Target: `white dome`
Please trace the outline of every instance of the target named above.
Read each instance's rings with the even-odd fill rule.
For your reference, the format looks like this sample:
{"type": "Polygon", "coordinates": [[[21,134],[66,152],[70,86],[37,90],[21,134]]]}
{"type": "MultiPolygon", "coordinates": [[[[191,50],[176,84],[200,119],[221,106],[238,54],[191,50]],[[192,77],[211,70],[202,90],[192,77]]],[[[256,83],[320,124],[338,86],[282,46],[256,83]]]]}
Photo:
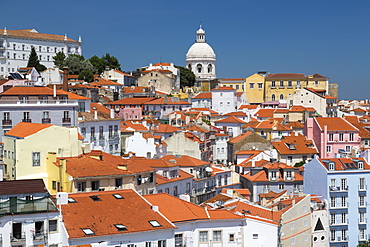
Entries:
{"type": "Polygon", "coordinates": [[[186,60],[215,60],[216,58],[216,56],[211,46],[204,42],[205,43],[194,43],[189,49],[186,55],[186,60]]]}

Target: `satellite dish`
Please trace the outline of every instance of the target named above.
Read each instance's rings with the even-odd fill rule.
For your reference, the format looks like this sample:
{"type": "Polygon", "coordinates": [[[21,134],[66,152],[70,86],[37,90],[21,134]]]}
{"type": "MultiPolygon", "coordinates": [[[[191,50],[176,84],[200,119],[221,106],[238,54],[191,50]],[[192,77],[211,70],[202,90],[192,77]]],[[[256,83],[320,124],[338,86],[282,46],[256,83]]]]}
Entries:
{"type": "Polygon", "coordinates": [[[68,179],[69,181],[73,181],[73,177],[71,176],[69,176],[68,179]]]}
{"type": "Polygon", "coordinates": [[[205,171],[210,172],[214,171],[213,170],[211,167],[207,167],[206,166],[205,171]]]}

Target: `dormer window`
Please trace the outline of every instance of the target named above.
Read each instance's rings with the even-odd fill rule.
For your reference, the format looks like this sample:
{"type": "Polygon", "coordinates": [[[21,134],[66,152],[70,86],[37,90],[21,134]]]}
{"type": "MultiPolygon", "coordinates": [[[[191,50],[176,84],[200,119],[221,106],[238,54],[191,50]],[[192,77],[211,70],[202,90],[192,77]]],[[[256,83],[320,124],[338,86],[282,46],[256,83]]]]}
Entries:
{"type": "Polygon", "coordinates": [[[270,178],[272,181],[276,181],[277,179],[277,172],[275,171],[271,171],[270,174],[270,178]]]}
{"type": "Polygon", "coordinates": [[[286,180],[292,180],[293,179],[292,176],[292,171],[286,171],[286,180]]]}
{"type": "Polygon", "coordinates": [[[358,169],[362,169],[360,170],[364,169],[363,162],[358,162],[358,169]]]}
{"type": "Polygon", "coordinates": [[[329,163],[329,170],[333,171],[334,169],[335,171],[335,167],[334,163],[330,162],[332,163],[329,163]]]}
{"type": "Polygon", "coordinates": [[[93,235],[94,233],[90,228],[86,228],[81,230],[87,235],[93,235]]]}

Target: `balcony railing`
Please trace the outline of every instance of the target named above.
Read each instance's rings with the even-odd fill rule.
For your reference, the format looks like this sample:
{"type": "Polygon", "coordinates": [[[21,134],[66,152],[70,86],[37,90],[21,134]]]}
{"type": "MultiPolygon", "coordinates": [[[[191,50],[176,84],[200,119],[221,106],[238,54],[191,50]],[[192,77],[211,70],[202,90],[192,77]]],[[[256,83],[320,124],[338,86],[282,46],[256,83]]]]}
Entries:
{"type": "Polygon", "coordinates": [[[37,232],[33,234],[33,239],[36,241],[40,240],[39,241],[44,239],[46,235],[45,234],[44,232],[37,232]]]}
{"type": "Polygon", "coordinates": [[[51,119],[49,118],[43,118],[42,121],[43,124],[50,124],[51,123],[51,119]]]}
{"type": "Polygon", "coordinates": [[[2,125],[5,126],[12,126],[12,120],[10,119],[6,119],[8,120],[2,120],[2,125]]]}
{"type": "Polygon", "coordinates": [[[62,123],[71,123],[71,118],[62,118],[62,123]]]}
{"type": "Polygon", "coordinates": [[[26,238],[25,239],[25,234],[24,232],[22,233],[11,233],[10,241],[13,243],[18,242],[16,243],[23,242],[24,242],[26,238]]]}
{"type": "Polygon", "coordinates": [[[31,119],[22,119],[22,122],[27,122],[31,123],[32,122],[31,119]]]}
{"type": "Polygon", "coordinates": [[[332,192],[347,192],[349,188],[349,186],[343,186],[345,187],[341,186],[329,186],[329,190],[332,192]]]}
{"type": "Polygon", "coordinates": [[[90,141],[92,142],[96,141],[96,137],[94,136],[90,136],[90,141]]]}
{"type": "Polygon", "coordinates": [[[358,188],[359,191],[367,191],[367,185],[359,185],[358,188]]]}

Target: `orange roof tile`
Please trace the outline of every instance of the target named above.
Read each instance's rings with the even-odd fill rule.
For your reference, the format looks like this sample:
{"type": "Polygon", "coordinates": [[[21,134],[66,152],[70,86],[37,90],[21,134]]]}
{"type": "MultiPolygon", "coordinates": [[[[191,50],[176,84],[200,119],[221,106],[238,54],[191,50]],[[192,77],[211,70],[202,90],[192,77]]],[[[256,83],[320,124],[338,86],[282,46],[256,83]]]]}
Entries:
{"type": "Polygon", "coordinates": [[[202,92],[200,93],[199,93],[192,98],[194,99],[212,99],[212,93],[208,92],[202,92]]]}
{"type": "Polygon", "coordinates": [[[335,171],[342,171],[347,170],[347,165],[344,164],[352,164],[352,165],[349,169],[353,170],[353,167],[358,168],[358,166],[356,162],[354,160],[362,161],[363,163],[363,170],[359,170],[362,172],[370,172],[370,166],[366,161],[364,158],[357,158],[353,159],[349,158],[334,158],[328,159],[324,158],[326,159],[318,159],[321,164],[328,170],[329,170],[328,163],[334,163],[335,169],[335,171]]]}
{"type": "Polygon", "coordinates": [[[223,87],[219,87],[211,90],[214,91],[224,91],[227,90],[225,91],[229,90],[233,90],[233,91],[237,90],[231,87],[221,86],[223,87]]]}
{"type": "Polygon", "coordinates": [[[156,99],[154,98],[142,97],[144,98],[124,98],[119,100],[106,103],[108,105],[141,105],[146,103],[150,101],[156,99]]]}
{"type": "MultiPolygon", "coordinates": [[[[6,30],[9,37],[13,36],[16,37],[30,38],[37,39],[45,39],[50,40],[63,41],[64,43],[65,36],[63,35],[48,34],[35,32],[33,31],[34,29],[14,30],[8,30],[9,29],[6,30]]],[[[67,36],[67,41],[69,42],[73,42],[77,43],[77,41],[69,38],[67,36]]],[[[2,34],[4,33],[4,29],[0,29],[0,33],[2,34]]]]}
{"type": "Polygon", "coordinates": [[[146,102],[143,104],[150,105],[167,105],[165,104],[172,105],[189,105],[191,104],[185,101],[179,100],[178,100],[172,97],[169,97],[165,98],[160,98],[154,99],[151,101],[146,102]]]}
{"type": "Polygon", "coordinates": [[[251,131],[249,131],[245,133],[242,133],[239,135],[233,138],[230,138],[229,142],[234,144],[239,142],[243,140],[245,138],[254,133],[251,131]]]}
{"type": "Polygon", "coordinates": [[[343,118],[335,117],[316,117],[318,118],[314,118],[322,130],[324,130],[324,126],[327,126],[327,130],[330,131],[358,131],[358,129],[354,127],[354,126],[344,119],[343,118]]]}
{"type": "Polygon", "coordinates": [[[260,118],[269,118],[273,117],[273,116],[275,109],[271,109],[267,108],[265,109],[261,109],[257,111],[255,115],[260,118]]]}
{"type": "Polygon", "coordinates": [[[297,73],[277,73],[275,74],[271,74],[266,77],[266,80],[270,80],[285,79],[296,79],[305,80],[306,78],[305,74],[297,73]]]}
{"type": "Polygon", "coordinates": [[[241,119],[236,117],[233,115],[231,116],[230,116],[226,118],[219,120],[215,121],[215,123],[236,123],[245,124],[246,122],[242,120],[241,119]]]}
{"type": "Polygon", "coordinates": [[[171,223],[158,212],[156,212],[152,209],[152,205],[136,192],[132,190],[117,190],[113,191],[107,191],[69,194],[69,198],[73,198],[77,203],[69,203],[66,205],[62,205],[62,212],[65,226],[70,239],[78,239],[95,236],[105,236],[123,234],[138,233],[148,231],[156,231],[164,229],[173,229],[176,227],[171,223]],[[91,235],[86,235],[82,229],[89,229],[94,233],[91,235]],[[114,225],[119,224],[125,226],[125,230],[121,231],[114,225]],[[156,221],[160,226],[152,226],[149,221],[156,221]],[[122,199],[117,199],[114,195],[121,195],[122,199]],[[99,199],[94,201],[93,196],[99,199]],[[103,209],[110,209],[108,210],[101,210],[103,209]]]}
{"type": "Polygon", "coordinates": [[[110,109],[107,108],[100,103],[90,103],[90,112],[97,111],[102,112],[108,114],[110,114],[110,109]]]}
{"type": "Polygon", "coordinates": [[[318,152],[312,140],[309,140],[304,136],[300,134],[297,136],[293,134],[289,136],[284,136],[278,141],[271,141],[274,147],[281,155],[284,154],[318,154],[318,152]]]}
{"type": "Polygon", "coordinates": [[[257,109],[258,107],[258,105],[241,105],[239,108],[239,110],[247,109],[251,110],[252,109],[257,109]]]}
{"type": "Polygon", "coordinates": [[[156,184],[159,185],[174,182],[183,180],[193,178],[194,176],[180,169],[178,170],[179,176],[171,179],[169,179],[158,174],[156,174],[156,184]]]}
{"type": "Polygon", "coordinates": [[[24,122],[20,122],[16,125],[5,134],[5,136],[12,136],[22,138],[32,135],[40,131],[50,127],[54,125],[50,124],[44,124],[32,123],[24,122]]]}
{"type": "Polygon", "coordinates": [[[279,221],[282,214],[281,212],[277,211],[273,211],[270,209],[257,205],[251,203],[247,203],[240,201],[239,201],[227,204],[227,207],[230,208],[230,211],[235,213],[237,212],[241,214],[245,214],[245,216],[259,216],[257,217],[268,219],[274,221],[270,223],[278,224],[279,221]]]}
{"type": "Polygon", "coordinates": [[[157,133],[170,133],[179,131],[182,130],[178,128],[167,124],[159,124],[159,125],[153,128],[152,130],[157,133]]]}
{"type": "Polygon", "coordinates": [[[210,163],[187,155],[176,156],[174,155],[167,155],[161,158],[162,159],[168,161],[174,161],[174,163],[181,167],[192,167],[201,166],[210,165],[210,163]]]}
{"type": "Polygon", "coordinates": [[[122,92],[123,94],[136,93],[141,93],[150,92],[150,87],[144,87],[132,86],[130,87],[123,87],[122,92]]]}

